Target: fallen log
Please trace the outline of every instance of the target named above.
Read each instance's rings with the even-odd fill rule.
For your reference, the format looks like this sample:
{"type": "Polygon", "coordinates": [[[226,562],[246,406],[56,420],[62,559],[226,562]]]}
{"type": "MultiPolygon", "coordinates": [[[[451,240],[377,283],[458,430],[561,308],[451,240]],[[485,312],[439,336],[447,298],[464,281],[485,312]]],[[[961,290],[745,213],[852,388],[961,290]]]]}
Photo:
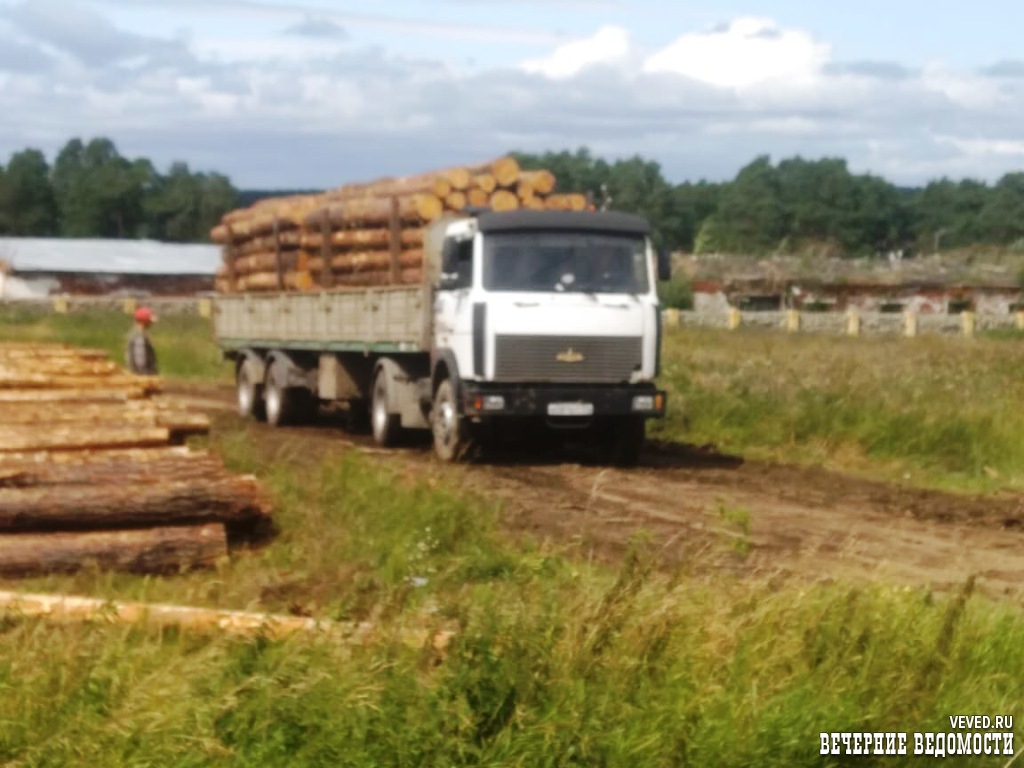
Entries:
{"type": "MultiPolygon", "coordinates": [[[[325,209],[318,209],[305,218],[306,227],[315,228],[321,225],[325,210],[329,221],[335,228],[356,225],[384,225],[391,221],[392,209],[392,198],[381,198],[357,199],[332,204],[325,209]]],[[[434,195],[419,194],[410,196],[394,198],[398,200],[398,214],[400,221],[407,224],[433,221],[441,215],[444,209],[441,199],[434,195]]]]}
{"type": "Polygon", "coordinates": [[[61,426],[84,428],[89,425],[114,426],[121,428],[144,426],[162,427],[175,434],[187,433],[191,434],[208,432],[210,424],[209,419],[205,414],[191,412],[183,409],[176,410],[163,407],[140,408],[136,405],[151,405],[149,401],[136,401],[135,403],[115,404],[89,404],[61,410],[50,404],[24,403],[14,406],[0,402],[0,426],[0,442],[10,427],[17,426],[45,424],[48,429],[61,426]]]}
{"type": "Polygon", "coordinates": [[[447,210],[458,212],[465,210],[467,203],[467,196],[465,192],[460,191],[456,191],[449,194],[445,200],[445,206],[447,210]]]}
{"type": "Polygon", "coordinates": [[[41,389],[17,390],[0,390],[0,403],[87,403],[124,402],[143,399],[155,390],[143,384],[141,377],[135,386],[126,386],[122,388],[70,389],[49,390],[41,389]]]}
{"type": "Polygon", "coordinates": [[[472,180],[471,190],[476,189],[481,191],[489,195],[497,189],[497,182],[493,174],[489,173],[482,173],[474,176],[472,180]]]}
{"type": "Polygon", "coordinates": [[[227,535],[223,524],[215,523],[201,526],[177,527],[163,527],[126,531],[0,535],[0,576],[21,577],[55,573],[72,573],[87,567],[143,574],[168,574],[190,569],[211,567],[228,555],[227,535]]]}
{"type": "MultiPolygon", "coordinates": [[[[389,268],[391,263],[391,254],[387,251],[363,251],[341,254],[331,259],[332,268],[338,275],[361,271],[375,271],[389,268]]],[[[423,250],[416,248],[401,251],[399,255],[399,266],[403,268],[416,268],[421,266],[423,262],[423,250]]],[[[309,263],[309,268],[314,274],[319,273],[322,269],[323,260],[319,258],[312,258],[309,263]]]]}
{"type": "Polygon", "coordinates": [[[56,621],[98,621],[132,625],[143,624],[157,628],[173,627],[183,631],[228,633],[283,638],[299,633],[322,633],[346,643],[359,644],[375,641],[395,640],[414,647],[426,647],[442,653],[455,635],[452,631],[431,626],[424,622],[418,627],[398,627],[390,632],[368,622],[335,622],[330,620],[246,611],[222,610],[163,604],[125,602],[56,594],[34,594],[0,591],[0,615],[7,617],[38,617],[56,621]]]}
{"type": "Polygon", "coordinates": [[[139,451],[106,451],[73,455],[79,460],[60,462],[54,454],[10,458],[0,456],[0,488],[23,488],[53,486],[100,485],[114,482],[130,485],[165,481],[172,478],[178,482],[197,482],[219,479],[227,474],[220,461],[208,454],[189,452],[178,453],[159,450],[139,451]]]}
{"type": "Polygon", "coordinates": [[[159,482],[77,487],[73,494],[59,486],[17,489],[0,488],[0,531],[19,532],[102,530],[140,527],[212,523],[250,523],[267,517],[270,507],[255,479],[250,476],[225,476],[201,482],[166,480],[159,482]]]}
{"type": "Polygon", "coordinates": [[[126,427],[86,425],[82,426],[66,425],[44,430],[23,426],[4,428],[0,433],[0,454],[17,452],[71,450],[88,450],[114,448],[136,448],[165,445],[171,440],[170,430],[163,427],[148,426],[126,427]]]}
{"type": "Polygon", "coordinates": [[[490,196],[490,206],[493,211],[512,211],[517,210],[521,207],[518,196],[513,192],[503,189],[497,191],[490,196]]]}
{"type": "Polygon", "coordinates": [[[533,193],[542,196],[547,195],[553,192],[556,185],[556,177],[550,171],[544,170],[539,170],[535,171],[521,171],[518,177],[518,187],[520,190],[527,189],[533,193]]]}
{"type": "Polygon", "coordinates": [[[467,194],[467,200],[469,205],[475,207],[488,207],[490,199],[490,194],[482,188],[471,188],[467,194]]]}
{"type": "MultiPolygon", "coordinates": [[[[363,248],[368,249],[387,248],[390,244],[390,232],[388,228],[383,227],[372,229],[352,229],[335,231],[331,233],[330,238],[331,245],[337,248],[354,250],[363,248]]],[[[400,241],[403,246],[410,246],[421,247],[424,239],[424,229],[417,227],[407,227],[400,230],[400,241]]],[[[305,232],[302,238],[302,248],[319,252],[324,238],[320,232],[305,232]]]]}
{"type": "Polygon", "coordinates": [[[117,389],[121,387],[132,389],[149,386],[155,388],[159,387],[159,379],[137,377],[129,374],[104,376],[76,375],[36,374],[25,372],[0,373],[0,390],[28,390],[32,389],[59,390],[117,389]]]}
{"type": "Polygon", "coordinates": [[[23,452],[11,452],[0,455],[0,466],[11,466],[17,463],[41,465],[89,465],[121,461],[138,463],[160,461],[183,457],[205,457],[209,454],[195,452],[184,446],[175,446],[163,445],[154,447],[140,448],[115,448],[86,451],[49,451],[43,450],[23,452]]]}

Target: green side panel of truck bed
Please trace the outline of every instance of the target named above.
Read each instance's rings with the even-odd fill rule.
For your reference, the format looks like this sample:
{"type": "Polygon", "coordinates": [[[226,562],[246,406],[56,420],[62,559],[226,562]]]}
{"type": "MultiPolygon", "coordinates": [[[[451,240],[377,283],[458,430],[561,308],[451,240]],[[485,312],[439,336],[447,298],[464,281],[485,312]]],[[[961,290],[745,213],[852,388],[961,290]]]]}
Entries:
{"type": "Polygon", "coordinates": [[[222,349],[271,348],[331,351],[406,352],[425,351],[430,311],[429,290],[419,286],[410,287],[294,293],[222,295],[214,300],[213,317],[215,338],[222,349]]]}

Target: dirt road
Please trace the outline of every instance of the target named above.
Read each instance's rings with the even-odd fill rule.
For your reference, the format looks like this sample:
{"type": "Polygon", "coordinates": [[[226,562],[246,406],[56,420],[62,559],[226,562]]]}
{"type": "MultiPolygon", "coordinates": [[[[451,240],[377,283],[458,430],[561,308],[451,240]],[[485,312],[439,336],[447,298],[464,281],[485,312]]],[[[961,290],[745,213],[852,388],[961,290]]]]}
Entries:
{"type": "MultiPolygon", "coordinates": [[[[319,425],[278,430],[255,424],[254,434],[267,452],[293,441],[314,442],[318,455],[369,450],[413,475],[438,477],[502,501],[503,519],[509,531],[576,547],[583,556],[615,560],[639,531],[647,532],[668,565],[709,572],[722,570],[750,576],[791,576],[808,580],[855,579],[946,590],[976,575],[978,588],[992,596],[1024,597],[1024,496],[966,496],[916,489],[860,479],[825,470],[743,460],[684,445],[655,443],[645,454],[638,469],[622,470],[581,463],[573,453],[543,456],[495,455],[466,466],[442,466],[424,444],[381,452],[367,438],[346,432],[339,419],[327,417],[319,425]]],[[[190,389],[173,393],[194,398],[197,406],[219,413],[213,424],[228,428],[239,423],[231,413],[231,390],[190,389]]]]}

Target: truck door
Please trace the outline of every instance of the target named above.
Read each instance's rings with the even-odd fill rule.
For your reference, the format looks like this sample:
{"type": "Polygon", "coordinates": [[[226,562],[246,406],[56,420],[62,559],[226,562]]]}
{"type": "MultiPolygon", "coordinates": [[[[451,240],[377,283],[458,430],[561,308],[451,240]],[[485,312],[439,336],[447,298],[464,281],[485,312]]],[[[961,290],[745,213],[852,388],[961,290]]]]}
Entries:
{"type": "Polygon", "coordinates": [[[441,275],[435,297],[435,349],[440,350],[449,350],[454,353],[461,378],[469,378],[473,373],[473,310],[471,296],[474,280],[474,238],[471,233],[446,237],[443,247],[441,275]]]}

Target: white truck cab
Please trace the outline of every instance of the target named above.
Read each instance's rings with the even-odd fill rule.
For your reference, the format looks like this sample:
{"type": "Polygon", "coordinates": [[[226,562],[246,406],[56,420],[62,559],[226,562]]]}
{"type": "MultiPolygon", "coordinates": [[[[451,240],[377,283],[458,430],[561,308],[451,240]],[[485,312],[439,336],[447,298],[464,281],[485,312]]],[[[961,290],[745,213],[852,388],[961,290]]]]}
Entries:
{"type": "Polygon", "coordinates": [[[659,366],[661,323],[656,288],[658,265],[649,237],[649,227],[642,217],[615,212],[526,211],[487,213],[446,224],[441,255],[441,270],[434,295],[433,368],[457,381],[455,408],[443,403],[434,418],[438,452],[442,454],[463,442],[462,431],[484,424],[498,432],[515,418],[540,420],[553,429],[592,429],[600,440],[606,440],[619,461],[630,463],[642,444],[644,419],[664,414],[665,394],[653,387],[659,366]]]}
{"type": "Polygon", "coordinates": [[[600,446],[609,462],[634,464],[643,446],[646,419],[664,416],[666,396],[654,383],[660,367],[661,323],[656,280],[666,278],[667,264],[655,255],[647,222],[640,216],[618,212],[521,211],[487,212],[436,221],[425,234],[424,285],[221,297],[215,308],[215,332],[226,355],[236,361],[240,411],[281,425],[325,401],[347,400],[355,413],[364,408],[377,443],[391,445],[403,429],[432,429],[436,454],[446,462],[461,458],[471,444],[527,429],[572,433],[600,446]]]}

